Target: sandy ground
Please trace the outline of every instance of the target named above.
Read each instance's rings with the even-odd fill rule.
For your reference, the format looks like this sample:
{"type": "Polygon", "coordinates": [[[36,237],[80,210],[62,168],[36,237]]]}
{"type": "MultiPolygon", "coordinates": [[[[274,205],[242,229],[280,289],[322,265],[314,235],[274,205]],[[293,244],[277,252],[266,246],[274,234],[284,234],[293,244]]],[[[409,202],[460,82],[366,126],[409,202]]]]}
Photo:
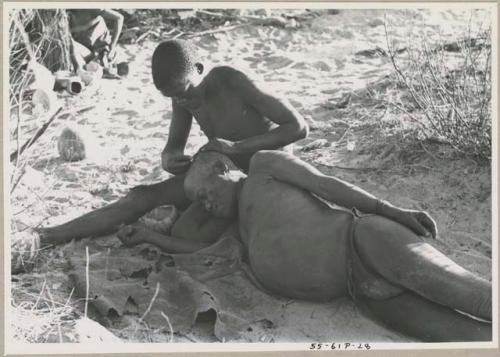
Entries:
{"type": "MultiPolygon", "coordinates": [[[[400,138],[391,134],[404,125],[404,117],[374,107],[370,98],[355,94],[345,109],[337,106],[344,96],[380,82],[392,70],[386,58],[356,55],[357,52],[385,46],[383,11],[346,11],[336,15],[323,15],[301,29],[284,29],[244,26],[230,31],[194,38],[208,63],[233,65],[250,74],[264,87],[288,99],[309,121],[312,129],[310,137],[298,143],[295,153],[327,173],[336,175],[400,206],[429,211],[436,220],[440,230],[439,240],[430,242],[463,266],[483,277],[491,280],[491,179],[489,166],[479,165],[470,159],[450,158],[446,148],[438,145],[404,150],[400,138]],[[319,139],[326,139],[326,146],[306,151],[300,149],[319,139]]],[[[64,99],[69,109],[90,108],[82,113],[69,113],[57,119],[29,153],[27,171],[11,197],[12,239],[19,239],[27,233],[26,227],[58,224],[118,199],[134,185],[157,182],[169,176],[160,168],[160,153],[166,141],[171,114],[169,100],[154,89],[150,72],[150,57],[157,43],[147,41],[140,45],[129,45],[122,48],[124,58],[130,62],[131,71],[127,79],[101,81],[78,96],[64,99]],[[57,137],[65,126],[76,128],[86,140],[87,159],[74,163],[65,163],[57,157],[57,137]]],[[[328,310],[328,306],[300,303],[290,306],[291,326],[274,335],[277,341],[304,340],[349,340],[351,331],[361,331],[356,337],[382,341],[403,341],[407,340],[362,317],[350,301],[343,301],[338,311],[328,310]],[[315,311],[324,318],[314,319],[315,311]],[[339,328],[339,320],[346,326],[339,328]]],[[[441,30],[443,38],[453,38],[453,34],[463,33],[471,13],[450,12],[402,11],[388,13],[394,38],[403,46],[409,31],[426,31],[431,35],[441,30]]],[[[64,302],[71,290],[65,276],[53,261],[57,261],[57,252],[45,253],[49,258],[30,275],[19,275],[12,280],[15,305],[19,303],[26,289],[36,296],[45,280],[56,298],[64,302]]],[[[195,123],[187,147],[188,153],[194,153],[206,140],[195,123]]]]}

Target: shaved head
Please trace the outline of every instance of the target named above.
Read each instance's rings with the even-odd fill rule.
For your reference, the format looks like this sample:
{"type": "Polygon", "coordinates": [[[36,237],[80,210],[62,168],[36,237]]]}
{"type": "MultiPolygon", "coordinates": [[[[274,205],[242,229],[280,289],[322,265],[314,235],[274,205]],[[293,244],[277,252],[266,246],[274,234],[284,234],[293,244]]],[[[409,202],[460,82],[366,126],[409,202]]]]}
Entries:
{"type": "Polygon", "coordinates": [[[234,217],[237,213],[238,202],[237,195],[239,182],[246,177],[228,157],[220,153],[211,151],[207,151],[198,153],[195,158],[185,177],[184,186],[187,197],[193,201],[197,201],[202,203],[207,211],[218,217],[234,217]]]}
{"type": "Polygon", "coordinates": [[[206,151],[202,152],[199,152],[195,155],[192,163],[186,175],[185,184],[186,189],[192,190],[207,181],[213,179],[213,176],[219,174],[223,174],[231,170],[238,170],[237,166],[233,163],[229,157],[218,152],[212,151],[206,151]]]}

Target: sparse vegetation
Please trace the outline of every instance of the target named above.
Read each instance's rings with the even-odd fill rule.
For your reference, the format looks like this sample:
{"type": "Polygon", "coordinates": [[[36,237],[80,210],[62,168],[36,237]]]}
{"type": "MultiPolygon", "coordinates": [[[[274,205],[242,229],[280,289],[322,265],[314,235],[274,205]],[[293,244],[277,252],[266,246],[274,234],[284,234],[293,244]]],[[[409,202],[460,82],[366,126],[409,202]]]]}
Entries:
{"type": "Polygon", "coordinates": [[[472,31],[470,27],[466,33],[454,42],[444,42],[441,38],[431,39],[424,35],[410,37],[406,48],[396,48],[388,29],[388,24],[384,23],[389,57],[395,72],[395,78],[401,89],[399,95],[393,98],[397,107],[419,123],[418,131],[427,139],[431,138],[449,144],[458,152],[481,159],[489,159],[491,155],[491,92],[492,88],[491,75],[491,29],[472,31]]]}
{"type": "MultiPolygon", "coordinates": [[[[477,241],[490,242],[491,178],[489,168],[491,152],[491,46],[490,29],[466,33],[455,42],[426,38],[412,38],[404,49],[392,40],[390,28],[386,29],[387,51],[383,50],[383,22],[380,15],[368,25],[359,21],[348,31],[322,18],[326,11],[291,12],[282,16],[277,9],[269,14],[262,10],[163,10],[124,10],[125,25],[121,42],[135,72],[118,90],[113,84],[95,95],[82,92],[81,97],[69,97],[68,104],[78,110],[61,112],[40,140],[10,165],[11,231],[10,238],[14,279],[11,306],[14,337],[20,342],[71,342],[79,340],[71,331],[74,321],[83,316],[83,304],[71,293],[71,284],[52,284],[65,278],[49,276],[48,271],[61,272],[64,258],[60,249],[38,249],[32,229],[41,225],[62,223],[65,219],[108,204],[137,184],[148,184],[163,179],[158,154],[164,146],[170,114],[168,106],[155,97],[156,91],[150,83],[149,58],[156,42],[169,38],[190,38],[204,49],[209,60],[216,64],[232,61],[244,65],[265,78],[270,88],[280,90],[313,124],[310,136],[296,153],[322,170],[345,179],[402,205],[425,209],[437,214],[448,253],[471,249],[472,253],[460,262],[467,266],[474,258],[477,241]],[[67,123],[84,125],[96,134],[94,139],[86,141],[86,149],[98,151],[106,159],[66,163],[57,157],[57,137],[67,123]],[[358,41],[367,26],[380,37],[372,38],[381,48],[358,52],[363,61],[356,63],[347,51],[337,57],[338,48],[358,41]],[[390,64],[394,73],[385,79],[388,87],[361,88],[364,97],[352,92],[352,83],[381,78],[381,71],[390,64]],[[453,151],[459,159],[440,170],[435,170],[444,160],[440,150],[453,151]],[[332,102],[339,92],[348,93],[334,106],[322,107],[320,101],[332,102]],[[464,173],[470,176],[470,182],[456,179],[464,173]],[[470,156],[485,163],[481,166],[463,156],[470,156]],[[471,230],[478,233],[475,241],[469,239],[471,230]],[[308,27],[310,19],[319,19],[314,27],[308,27]],[[257,27],[258,18],[270,18],[257,27]],[[377,56],[385,57],[376,63],[377,56]]],[[[11,151],[18,149],[48,121],[32,113],[25,89],[32,79],[25,69],[26,61],[32,57],[52,70],[69,68],[65,10],[17,10],[10,13],[9,34],[10,109],[11,151]]],[[[174,335],[167,316],[163,330],[149,328],[137,315],[130,325],[106,327],[123,340],[142,342],[170,342],[174,335]]],[[[482,257],[477,273],[488,278],[492,263],[482,257]]],[[[190,138],[187,149],[192,153],[203,139],[199,131],[190,138]]],[[[188,336],[176,335],[174,342],[197,341],[188,336]]]]}

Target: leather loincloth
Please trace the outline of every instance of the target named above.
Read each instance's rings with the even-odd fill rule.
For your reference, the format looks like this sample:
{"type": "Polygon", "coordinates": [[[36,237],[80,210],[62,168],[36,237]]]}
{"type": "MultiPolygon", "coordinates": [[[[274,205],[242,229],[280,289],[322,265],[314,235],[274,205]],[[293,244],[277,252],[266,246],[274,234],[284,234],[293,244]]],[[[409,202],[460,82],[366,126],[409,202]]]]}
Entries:
{"type": "Polygon", "coordinates": [[[392,284],[378,273],[367,267],[362,261],[358,253],[355,240],[358,239],[376,239],[376,237],[360,237],[356,235],[356,227],[360,220],[369,215],[360,215],[358,211],[354,208],[352,211],[353,217],[351,232],[348,239],[348,245],[347,249],[348,255],[347,259],[348,265],[347,270],[348,292],[355,302],[359,296],[376,300],[384,300],[398,295],[405,291],[404,289],[392,284]]]}

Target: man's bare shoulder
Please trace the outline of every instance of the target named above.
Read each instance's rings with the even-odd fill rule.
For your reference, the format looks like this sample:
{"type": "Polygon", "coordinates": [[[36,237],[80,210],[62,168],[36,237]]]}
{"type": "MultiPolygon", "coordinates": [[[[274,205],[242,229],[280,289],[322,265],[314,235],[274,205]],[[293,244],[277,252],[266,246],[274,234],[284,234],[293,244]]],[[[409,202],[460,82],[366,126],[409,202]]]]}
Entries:
{"type": "Polygon", "coordinates": [[[246,74],[239,70],[233,67],[229,66],[218,66],[211,69],[207,76],[210,83],[216,83],[221,86],[225,86],[233,89],[237,89],[242,87],[247,86],[253,82],[246,74]]]}

